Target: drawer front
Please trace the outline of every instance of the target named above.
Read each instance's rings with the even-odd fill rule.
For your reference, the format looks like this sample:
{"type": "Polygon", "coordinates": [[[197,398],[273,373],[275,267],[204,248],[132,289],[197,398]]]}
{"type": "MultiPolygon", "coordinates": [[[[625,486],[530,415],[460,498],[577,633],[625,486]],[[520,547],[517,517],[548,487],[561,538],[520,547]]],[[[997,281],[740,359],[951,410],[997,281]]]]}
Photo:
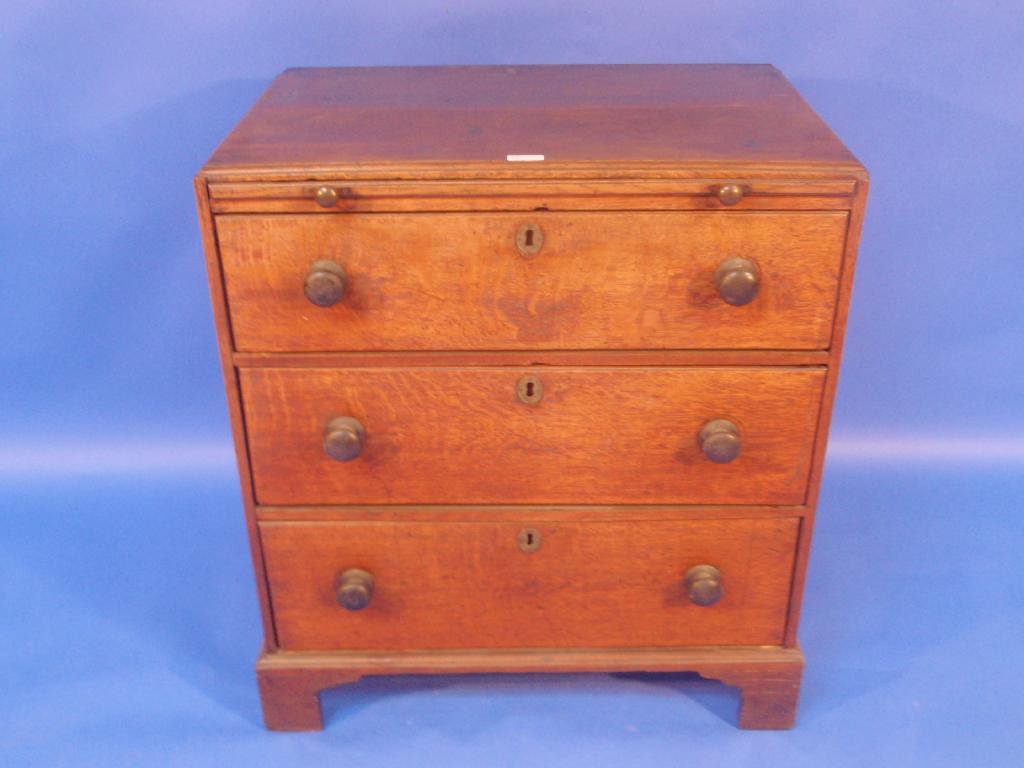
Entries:
{"type": "Polygon", "coordinates": [[[512,647],[598,647],[780,644],[783,634],[798,527],[796,518],[653,522],[544,522],[531,526],[535,551],[523,551],[525,525],[520,522],[399,523],[263,523],[260,527],[277,636],[283,650],[491,648],[512,647]],[[373,577],[368,603],[360,610],[346,610],[339,600],[339,586],[352,582],[351,568],[364,571],[373,577]],[[713,566],[720,575],[720,594],[705,582],[696,585],[703,600],[721,596],[711,605],[695,604],[685,578],[697,566],[713,566]]]}
{"type": "Polygon", "coordinates": [[[592,368],[487,368],[241,369],[240,378],[257,502],[264,505],[418,503],[530,504],[537,503],[801,504],[804,499],[824,376],[822,368],[592,368]],[[706,424],[728,419],[735,427],[741,453],[729,463],[711,462],[704,450],[717,446],[719,437],[702,446],[699,438],[706,424]],[[337,419],[354,419],[362,429],[356,457],[342,462],[328,455],[325,444],[337,445],[337,419]]]}
{"type": "MultiPolygon", "coordinates": [[[[462,214],[371,214],[251,216],[218,216],[216,225],[236,348],[241,351],[560,349],[825,349],[829,344],[847,217],[845,212],[730,212],[462,214]],[[737,307],[724,301],[715,280],[723,261],[744,258],[756,265],[758,292],[749,303],[737,307]],[[306,297],[305,284],[313,262],[330,260],[344,269],[342,296],[332,306],[317,306],[306,297]]],[[[338,276],[325,275],[318,266],[319,277],[338,289],[338,276]]]]}

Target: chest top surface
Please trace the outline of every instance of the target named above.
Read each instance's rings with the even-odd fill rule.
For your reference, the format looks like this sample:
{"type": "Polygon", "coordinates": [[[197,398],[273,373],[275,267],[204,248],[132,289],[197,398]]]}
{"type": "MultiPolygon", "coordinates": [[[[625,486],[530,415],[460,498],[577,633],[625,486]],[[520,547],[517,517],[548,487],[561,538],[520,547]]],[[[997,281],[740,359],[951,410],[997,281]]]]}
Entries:
{"type": "Polygon", "coordinates": [[[313,168],[339,172],[380,169],[382,176],[450,171],[502,176],[529,168],[531,174],[603,167],[695,170],[710,167],[796,171],[834,175],[862,172],[858,162],[776,68],[766,65],[581,65],[575,66],[405,67],[383,68],[300,68],[282,72],[202,169],[208,175],[292,171],[313,168]],[[510,162],[508,156],[543,156],[543,161],[510,162]]]}

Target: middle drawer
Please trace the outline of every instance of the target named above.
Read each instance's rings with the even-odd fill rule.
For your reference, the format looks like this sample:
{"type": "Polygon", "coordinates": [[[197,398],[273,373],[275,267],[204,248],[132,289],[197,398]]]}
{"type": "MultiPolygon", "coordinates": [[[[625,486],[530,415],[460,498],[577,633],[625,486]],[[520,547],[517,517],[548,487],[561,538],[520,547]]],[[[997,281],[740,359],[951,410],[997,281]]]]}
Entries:
{"type": "Polygon", "coordinates": [[[263,505],[370,504],[802,504],[805,498],[825,371],[819,367],[423,368],[242,368],[240,382],[256,500],[263,505]]]}

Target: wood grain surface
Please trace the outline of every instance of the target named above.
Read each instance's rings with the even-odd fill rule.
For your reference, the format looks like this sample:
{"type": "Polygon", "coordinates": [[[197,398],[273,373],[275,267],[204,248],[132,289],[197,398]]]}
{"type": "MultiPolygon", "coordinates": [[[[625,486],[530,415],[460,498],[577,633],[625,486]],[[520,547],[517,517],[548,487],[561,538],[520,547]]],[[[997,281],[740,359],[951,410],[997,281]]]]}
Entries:
{"type": "Polygon", "coordinates": [[[387,367],[408,367],[581,366],[647,367],[656,366],[826,366],[831,358],[829,350],[523,350],[476,351],[456,350],[375,351],[283,353],[253,352],[236,352],[231,356],[237,367],[357,368],[378,366],[387,367]]]}
{"type": "Polygon", "coordinates": [[[508,505],[375,505],[257,506],[254,511],[258,521],[379,522],[470,522],[485,519],[491,522],[510,522],[525,525],[539,521],[572,521],[578,523],[618,521],[633,522],[654,522],[712,518],[716,519],[770,517],[805,518],[810,510],[805,506],[708,505],[508,505]]]}
{"type": "Polygon", "coordinates": [[[285,650],[579,647],[726,645],[767,645],[781,643],[798,522],[792,518],[645,522],[546,522],[535,525],[543,541],[538,551],[526,553],[516,543],[522,525],[514,523],[261,523],[260,530],[268,568],[271,600],[280,646],[285,650]],[[336,575],[352,567],[368,570],[376,580],[370,606],[356,613],[339,607],[334,594],[336,575]],[[724,595],[717,604],[701,608],[688,600],[682,583],[685,571],[696,564],[712,564],[721,571],[724,595]]]}
{"type": "Polygon", "coordinates": [[[481,180],[444,181],[428,180],[382,182],[334,178],[263,183],[255,182],[210,183],[211,206],[214,213],[304,213],[318,215],[359,212],[518,211],[549,210],[725,210],[717,194],[724,183],[737,184],[745,191],[742,199],[727,208],[733,210],[848,209],[856,183],[852,178],[797,177],[780,179],[746,178],[724,173],[721,178],[605,179],[485,181],[481,180]],[[316,200],[316,191],[324,185],[334,188],[339,198],[333,206],[324,208],[316,200]]]}
{"type": "Polygon", "coordinates": [[[760,65],[714,65],[693,65],[426,67],[293,69],[282,72],[206,164],[207,173],[256,168],[333,166],[346,169],[374,165],[403,169],[443,165],[448,173],[465,165],[533,166],[541,164],[507,162],[508,154],[542,154],[546,165],[677,163],[857,166],[854,158],[774,66],[760,65]]]}
{"type": "Polygon", "coordinates": [[[294,369],[241,369],[240,377],[257,501],[261,504],[491,503],[500,504],[617,503],[800,504],[804,499],[824,375],[822,368],[657,368],[294,369]],[[362,456],[341,464],[325,455],[321,441],[326,423],[338,416],[354,416],[367,430],[362,456]],[[706,459],[697,442],[702,425],[714,418],[728,418],[740,427],[742,454],[730,464],[715,464],[706,459]],[[527,372],[537,376],[544,386],[543,400],[531,405],[518,401],[515,383],[527,372]]]}
{"type": "Polygon", "coordinates": [[[229,418],[231,425],[249,545],[262,620],[265,646],[271,652],[277,647],[268,598],[262,551],[257,531],[252,493],[251,468],[249,460],[238,385],[238,371],[233,363],[230,324],[216,239],[214,218],[210,211],[207,184],[199,177],[194,184],[200,230],[202,236],[214,322],[217,336],[229,418]]]}
{"type": "Polygon", "coordinates": [[[803,526],[794,575],[790,606],[790,617],[786,635],[787,644],[796,645],[807,570],[830,429],[844,346],[859,243],[867,204],[868,182],[866,178],[859,183],[851,212],[842,269],[840,288],[830,347],[831,358],[828,367],[819,420],[815,435],[814,458],[812,464],[808,498],[808,518],[803,526]]]}
{"type": "Polygon", "coordinates": [[[451,674],[502,672],[538,673],[567,672],[694,672],[707,679],[719,680],[740,690],[739,726],[748,729],[783,729],[793,727],[805,658],[798,647],[755,646],[712,646],[708,647],[586,649],[507,649],[423,651],[263,652],[257,664],[265,722],[270,729],[288,731],[320,730],[324,727],[318,693],[327,688],[348,684],[370,675],[451,674]]]}
{"type": "Polygon", "coordinates": [[[196,190],[266,638],[258,672],[267,725],[275,729],[320,728],[319,690],[367,675],[509,671],[692,670],[742,688],[741,727],[783,728],[792,726],[803,663],[796,634],[868,182],[867,173],[775,68],[763,65],[633,65],[625,66],[300,69],[283,72],[199,173],[196,190]],[[726,256],[754,257],[762,271],[762,292],[751,305],[730,308],[714,292],[713,271],[726,256]],[[335,258],[349,271],[348,293],[340,305],[324,310],[307,303],[301,287],[310,263],[335,258]],[[701,453],[696,435],[706,420],[725,417],[738,423],[744,450],[732,464],[712,464],[701,453]],[[322,442],[326,422],[348,414],[367,427],[362,455],[344,465],[325,457],[322,442]],[[370,568],[377,577],[375,598],[364,612],[347,613],[333,599],[334,578],[348,567],[370,568]],[[681,585],[686,569],[702,562],[722,569],[726,597],[707,609],[686,602],[681,585]],[[527,259],[513,245],[517,226],[541,225],[546,243],[527,259]],[[531,406],[516,399],[516,381],[527,373],[544,382],[544,398],[531,406]],[[526,524],[542,534],[538,552],[523,553],[515,540],[526,524]],[[743,199],[728,207],[717,194],[724,183],[742,186],[743,199]],[[335,204],[321,208],[315,193],[325,183],[338,191],[335,204]],[[512,154],[544,154],[541,162],[511,162],[512,154]]]}
{"type": "Polygon", "coordinates": [[[217,228],[236,349],[242,351],[419,350],[692,348],[699,349],[825,349],[829,345],[847,217],[845,212],[566,213],[534,212],[527,214],[388,214],[329,216],[217,216],[217,228]],[[761,291],[751,303],[739,308],[723,302],[713,280],[718,264],[732,255],[755,260],[761,271],[761,291]],[[327,308],[313,306],[303,294],[303,281],[312,262],[331,258],[346,269],[349,281],[342,302],[327,308]],[[539,253],[525,258],[515,245],[516,230],[527,223],[542,227],[544,241],[539,253]]]}

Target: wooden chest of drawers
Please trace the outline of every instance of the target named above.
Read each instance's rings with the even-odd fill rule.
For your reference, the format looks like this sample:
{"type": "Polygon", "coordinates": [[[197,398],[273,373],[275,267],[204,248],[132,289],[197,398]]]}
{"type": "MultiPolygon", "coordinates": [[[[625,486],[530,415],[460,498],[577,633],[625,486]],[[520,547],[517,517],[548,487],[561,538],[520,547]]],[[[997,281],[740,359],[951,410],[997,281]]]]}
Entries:
{"type": "Polygon", "coordinates": [[[785,728],[793,723],[803,659],[795,638],[866,187],[867,173],[771,66],[679,66],[291,69],[279,77],[198,174],[196,188],[265,630],[265,647],[257,666],[266,723],[277,730],[322,728],[318,691],[372,674],[599,670],[692,671],[740,687],[742,727],[785,728]]]}

